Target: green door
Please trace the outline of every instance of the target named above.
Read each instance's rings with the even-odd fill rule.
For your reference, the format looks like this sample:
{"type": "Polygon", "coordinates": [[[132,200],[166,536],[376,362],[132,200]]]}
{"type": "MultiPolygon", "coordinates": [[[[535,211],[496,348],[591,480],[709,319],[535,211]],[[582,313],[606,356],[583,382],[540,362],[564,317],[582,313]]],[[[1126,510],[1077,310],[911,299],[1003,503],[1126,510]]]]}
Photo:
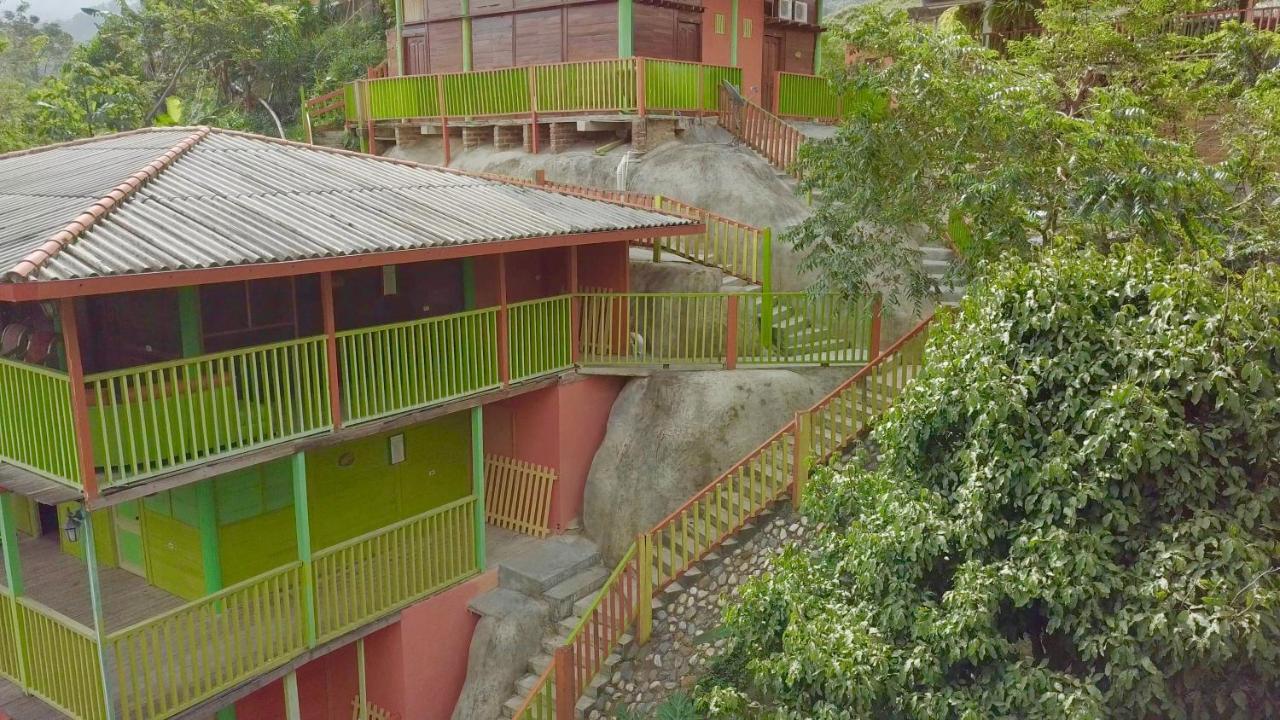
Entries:
{"type": "Polygon", "coordinates": [[[135,574],[146,577],[145,560],[141,532],[140,503],[136,500],[121,503],[114,508],[115,530],[119,566],[135,574]]]}

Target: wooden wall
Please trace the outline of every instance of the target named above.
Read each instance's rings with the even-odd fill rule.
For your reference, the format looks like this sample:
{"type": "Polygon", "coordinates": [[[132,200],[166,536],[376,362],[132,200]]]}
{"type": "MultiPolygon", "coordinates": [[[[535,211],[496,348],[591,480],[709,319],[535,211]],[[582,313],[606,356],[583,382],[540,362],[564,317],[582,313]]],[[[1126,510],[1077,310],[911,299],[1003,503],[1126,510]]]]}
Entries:
{"type": "MultiPolygon", "coordinates": [[[[617,56],[617,2],[560,2],[556,0],[472,0],[472,68],[478,70],[533,64],[613,58],[617,56]]],[[[423,74],[458,71],[462,69],[462,24],[456,2],[442,3],[437,0],[406,0],[405,61],[407,74],[423,74]],[[409,6],[416,2],[420,7],[409,13],[409,6]]]]}
{"type": "Polygon", "coordinates": [[[657,58],[667,58],[692,61],[700,61],[702,57],[702,31],[703,13],[690,10],[637,3],[633,5],[634,41],[634,51],[637,56],[657,58]]]}

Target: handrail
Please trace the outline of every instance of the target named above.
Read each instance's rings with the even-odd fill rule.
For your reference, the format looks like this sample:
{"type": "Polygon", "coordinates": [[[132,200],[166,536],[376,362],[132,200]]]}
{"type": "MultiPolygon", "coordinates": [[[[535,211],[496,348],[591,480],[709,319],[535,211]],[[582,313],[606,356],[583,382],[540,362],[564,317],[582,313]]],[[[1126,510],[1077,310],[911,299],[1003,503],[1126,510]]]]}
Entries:
{"type": "Polygon", "coordinates": [[[324,335],[315,335],[296,339],[205,354],[174,360],[160,362],[85,375],[84,379],[86,383],[148,372],[177,368],[198,362],[224,359],[252,352],[258,352],[302,345],[324,339],[324,335]]]}
{"type": "Polygon", "coordinates": [[[427,511],[379,528],[347,540],[316,551],[313,555],[313,561],[323,558],[372,539],[410,525],[428,517],[471,503],[475,499],[473,495],[469,495],[446,504],[435,507],[427,511]]]}
{"type": "MultiPolygon", "coordinates": [[[[302,567],[302,562],[294,561],[269,570],[169,610],[107,634],[106,639],[111,641],[164,620],[190,611],[201,605],[224,598],[279,574],[302,567]]],[[[92,635],[92,631],[86,628],[86,632],[92,635]]]]}
{"type": "Polygon", "coordinates": [[[96,643],[97,639],[93,629],[26,595],[14,598],[18,604],[22,605],[33,611],[56,621],[73,631],[96,643]]]}
{"type": "Polygon", "coordinates": [[[742,96],[731,86],[722,84],[720,89],[719,118],[721,127],[761,154],[774,166],[787,172],[791,172],[799,147],[807,141],[805,135],[778,117],[742,96]]]}
{"type": "MultiPolygon", "coordinates": [[[[576,656],[578,639],[585,635],[604,642],[610,652],[616,640],[635,622],[639,643],[647,642],[652,620],[651,598],[760,512],[786,494],[773,487],[756,487],[757,473],[751,464],[770,453],[782,453],[782,467],[790,477],[780,488],[790,489],[794,500],[810,468],[811,440],[805,437],[811,430],[811,415],[822,411],[844,390],[900,359],[901,350],[925,334],[934,319],[931,315],[813,406],[788,423],[631,544],[583,616],[557,650],[549,667],[540,675],[514,716],[515,720],[571,720],[578,699],[603,665],[600,647],[592,646],[596,654],[585,660],[576,656]],[[604,600],[621,591],[625,600],[631,565],[635,565],[636,592],[632,593],[631,605],[607,617],[600,617],[604,600]],[[686,530],[680,538],[681,564],[677,568],[673,549],[677,539],[672,535],[664,548],[662,541],[654,543],[662,531],[684,520],[686,530]],[[746,505],[740,490],[735,506],[731,492],[725,490],[724,483],[734,481],[746,470],[746,505]],[[716,503],[703,512],[698,504],[715,494],[716,503]],[[672,568],[669,576],[664,578],[664,562],[672,568]],[[796,461],[785,461],[789,450],[796,461]],[[672,553],[665,562],[663,552],[672,553]],[[729,505],[718,503],[723,497],[729,505]]],[[[762,476],[772,465],[760,467],[762,476]]]]}

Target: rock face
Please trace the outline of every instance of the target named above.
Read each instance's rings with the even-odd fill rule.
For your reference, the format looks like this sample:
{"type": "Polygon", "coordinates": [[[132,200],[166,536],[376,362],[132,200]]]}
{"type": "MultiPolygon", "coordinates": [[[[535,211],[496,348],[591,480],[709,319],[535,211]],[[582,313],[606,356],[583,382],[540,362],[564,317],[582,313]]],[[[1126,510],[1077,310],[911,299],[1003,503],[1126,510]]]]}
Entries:
{"type": "Polygon", "coordinates": [[[452,720],[475,720],[501,717],[503,702],[509,697],[513,684],[525,673],[527,659],[537,654],[550,619],[548,606],[520,593],[505,589],[496,589],[478,597],[472,603],[472,609],[482,616],[477,625],[470,645],[466,681],[452,715],[452,720]]]}
{"type": "MultiPolygon", "coordinates": [[[[726,275],[717,269],[690,262],[665,262],[655,263],[647,259],[637,259],[634,251],[630,267],[630,288],[632,292],[648,293],[653,292],[718,292],[726,275]]],[[[638,250],[642,257],[648,251],[638,250]]]]}
{"type": "MultiPolygon", "coordinates": [[[[777,239],[784,229],[801,221],[811,210],[795,193],[792,183],[751,150],[736,143],[731,135],[714,125],[694,126],[675,139],[652,149],[631,167],[627,189],[664,195],[755,226],[772,228],[777,239]]],[[[597,156],[590,144],[556,154],[545,152],[533,156],[520,150],[496,151],[490,144],[464,151],[457,142],[450,166],[463,170],[496,173],[530,179],[537,170],[544,170],[550,181],[613,189],[616,184],[616,170],[628,147],[623,146],[597,156]]],[[[774,239],[773,281],[777,290],[800,290],[809,286],[811,278],[803,277],[798,268],[800,259],[784,242],[774,239]]],[[[386,156],[439,165],[444,157],[438,144],[425,142],[388,149],[386,156]]]]}
{"type": "Polygon", "coordinates": [[[583,516],[584,531],[598,544],[607,566],[616,563],[640,531],[647,530],[773,434],[803,408],[807,408],[852,371],[843,369],[810,371],[758,370],[659,373],[629,382],[612,408],[605,438],[592,463],[585,492],[583,516]]]}

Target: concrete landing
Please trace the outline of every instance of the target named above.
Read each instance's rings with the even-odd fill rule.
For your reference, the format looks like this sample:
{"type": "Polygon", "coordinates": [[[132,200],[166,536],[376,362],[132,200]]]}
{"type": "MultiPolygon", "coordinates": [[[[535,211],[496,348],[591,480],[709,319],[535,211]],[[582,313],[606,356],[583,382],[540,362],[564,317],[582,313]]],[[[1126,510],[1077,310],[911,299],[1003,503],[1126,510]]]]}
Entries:
{"type": "Polygon", "coordinates": [[[529,549],[498,564],[499,586],[535,597],[539,596],[549,589],[599,562],[599,553],[595,544],[581,536],[566,535],[555,537],[538,542],[529,549]]]}

